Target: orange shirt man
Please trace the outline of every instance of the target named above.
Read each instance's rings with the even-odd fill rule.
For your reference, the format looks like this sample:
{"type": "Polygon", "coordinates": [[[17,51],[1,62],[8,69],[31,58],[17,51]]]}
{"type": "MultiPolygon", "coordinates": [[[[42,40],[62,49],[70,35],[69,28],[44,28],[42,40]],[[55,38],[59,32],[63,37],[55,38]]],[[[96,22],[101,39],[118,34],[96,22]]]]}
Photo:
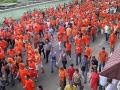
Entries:
{"type": "Polygon", "coordinates": [[[82,52],[82,47],[80,46],[76,46],[76,54],[81,54],[82,52]]]}
{"type": "Polygon", "coordinates": [[[66,51],[71,51],[71,46],[70,42],[66,42],[65,47],[66,47],[66,51]]]}
{"type": "Polygon", "coordinates": [[[25,90],[35,90],[35,84],[33,80],[29,78],[31,77],[27,75],[27,77],[25,81],[25,88],[24,86],[25,90]]]}
{"type": "Polygon", "coordinates": [[[108,55],[107,50],[106,52],[104,46],[101,51],[99,53],[99,60],[102,62],[104,62],[108,60],[108,55]]]}
{"type": "Polygon", "coordinates": [[[82,46],[83,43],[82,36],[78,36],[75,40],[75,45],[78,46],[82,46]]]}
{"type": "Polygon", "coordinates": [[[85,55],[87,55],[90,59],[91,54],[92,56],[92,51],[91,46],[90,48],[88,44],[87,47],[85,49],[85,55]]]}

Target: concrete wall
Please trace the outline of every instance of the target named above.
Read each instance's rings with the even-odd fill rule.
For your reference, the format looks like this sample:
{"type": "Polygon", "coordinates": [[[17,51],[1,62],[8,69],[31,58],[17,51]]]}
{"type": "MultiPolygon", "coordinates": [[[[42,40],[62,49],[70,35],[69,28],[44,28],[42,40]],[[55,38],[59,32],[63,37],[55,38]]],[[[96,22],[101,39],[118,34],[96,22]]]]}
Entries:
{"type": "Polygon", "coordinates": [[[19,19],[20,17],[20,15],[21,17],[23,13],[27,11],[30,11],[36,8],[38,9],[42,9],[50,7],[54,7],[53,6],[55,7],[59,5],[59,4],[62,5],[62,4],[71,2],[73,0],[58,0],[54,1],[51,1],[40,3],[30,5],[26,6],[24,6],[13,8],[1,11],[0,12],[0,25],[3,21],[4,17],[13,17],[15,19],[19,19]]]}

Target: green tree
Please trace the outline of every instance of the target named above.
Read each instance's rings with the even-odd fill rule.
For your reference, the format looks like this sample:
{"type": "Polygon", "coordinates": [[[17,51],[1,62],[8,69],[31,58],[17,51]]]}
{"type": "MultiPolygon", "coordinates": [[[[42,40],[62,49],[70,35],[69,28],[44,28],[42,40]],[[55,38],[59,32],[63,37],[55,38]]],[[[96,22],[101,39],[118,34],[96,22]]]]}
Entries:
{"type": "Polygon", "coordinates": [[[0,0],[0,3],[13,3],[17,2],[17,0],[0,0]]]}

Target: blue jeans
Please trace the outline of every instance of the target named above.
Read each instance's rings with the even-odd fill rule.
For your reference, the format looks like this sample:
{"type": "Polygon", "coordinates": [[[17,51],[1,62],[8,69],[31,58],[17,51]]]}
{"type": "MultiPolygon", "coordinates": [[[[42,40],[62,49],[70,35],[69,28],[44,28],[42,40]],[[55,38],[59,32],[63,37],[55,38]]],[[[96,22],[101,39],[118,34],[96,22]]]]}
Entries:
{"type": "Polygon", "coordinates": [[[80,62],[81,64],[81,53],[77,54],[76,55],[76,64],[77,66],[80,62]]]}
{"type": "Polygon", "coordinates": [[[82,72],[84,79],[84,83],[87,83],[87,71],[82,71],[82,72]]]}
{"type": "Polygon", "coordinates": [[[16,74],[12,73],[10,75],[10,83],[13,87],[15,84],[15,78],[14,80],[15,76],[15,75],[16,74]]]}
{"type": "Polygon", "coordinates": [[[99,68],[99,72],[103,71],[102,70],[103,67],[104,69],[105,64],[105,60],[104,62],[100,62],[99,68]]]}
{"type": "Polygon", "coordinates": [[[51,61],[51,72],[54,72],[54,68],[56,67],[56,61],[51,61]]]}

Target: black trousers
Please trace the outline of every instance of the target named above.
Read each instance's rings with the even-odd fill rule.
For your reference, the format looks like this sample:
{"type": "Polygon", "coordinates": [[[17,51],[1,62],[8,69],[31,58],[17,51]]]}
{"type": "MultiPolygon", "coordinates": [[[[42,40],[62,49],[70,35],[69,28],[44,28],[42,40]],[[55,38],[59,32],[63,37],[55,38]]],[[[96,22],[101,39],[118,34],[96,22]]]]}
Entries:
{"type": "Polygon", "coordinates": [[[96,41],[95,40],[95,34],[92,34],[92,42],[96,41]]]}
{"type": "Polygon", "coordinates": [[[40,50],[42,49],[39,49],[39,54],[41,55],[43,53],[45,59],[45,54],[44,49],[40,50]]]}
{"type": "Polygon", "coordinates": [[[48,63],[49,53],[50,55],[50,50],[46,50],[46,63],[48,63]]]}
{"type": "Polygon", "coordinates": [[[107,42],[109,38],[109,34],[107,33],[105,33],[105,38],[107,42]]]}
{"type": "Polygon", "coordinates": [[[5,86],[0,86],[0,90],[6,90],[5,86]]]}
{"type": "Polygon", "coordinates": [[[67,61],[68,60],[63,60],[62,63],[64,69],[66,69],[67,61]]]}
{"type": "Polygon", "coordinates": [[[40,38],[44,37],[44,35],[43,30],[40,30],[39,32],[40,38]]]}

